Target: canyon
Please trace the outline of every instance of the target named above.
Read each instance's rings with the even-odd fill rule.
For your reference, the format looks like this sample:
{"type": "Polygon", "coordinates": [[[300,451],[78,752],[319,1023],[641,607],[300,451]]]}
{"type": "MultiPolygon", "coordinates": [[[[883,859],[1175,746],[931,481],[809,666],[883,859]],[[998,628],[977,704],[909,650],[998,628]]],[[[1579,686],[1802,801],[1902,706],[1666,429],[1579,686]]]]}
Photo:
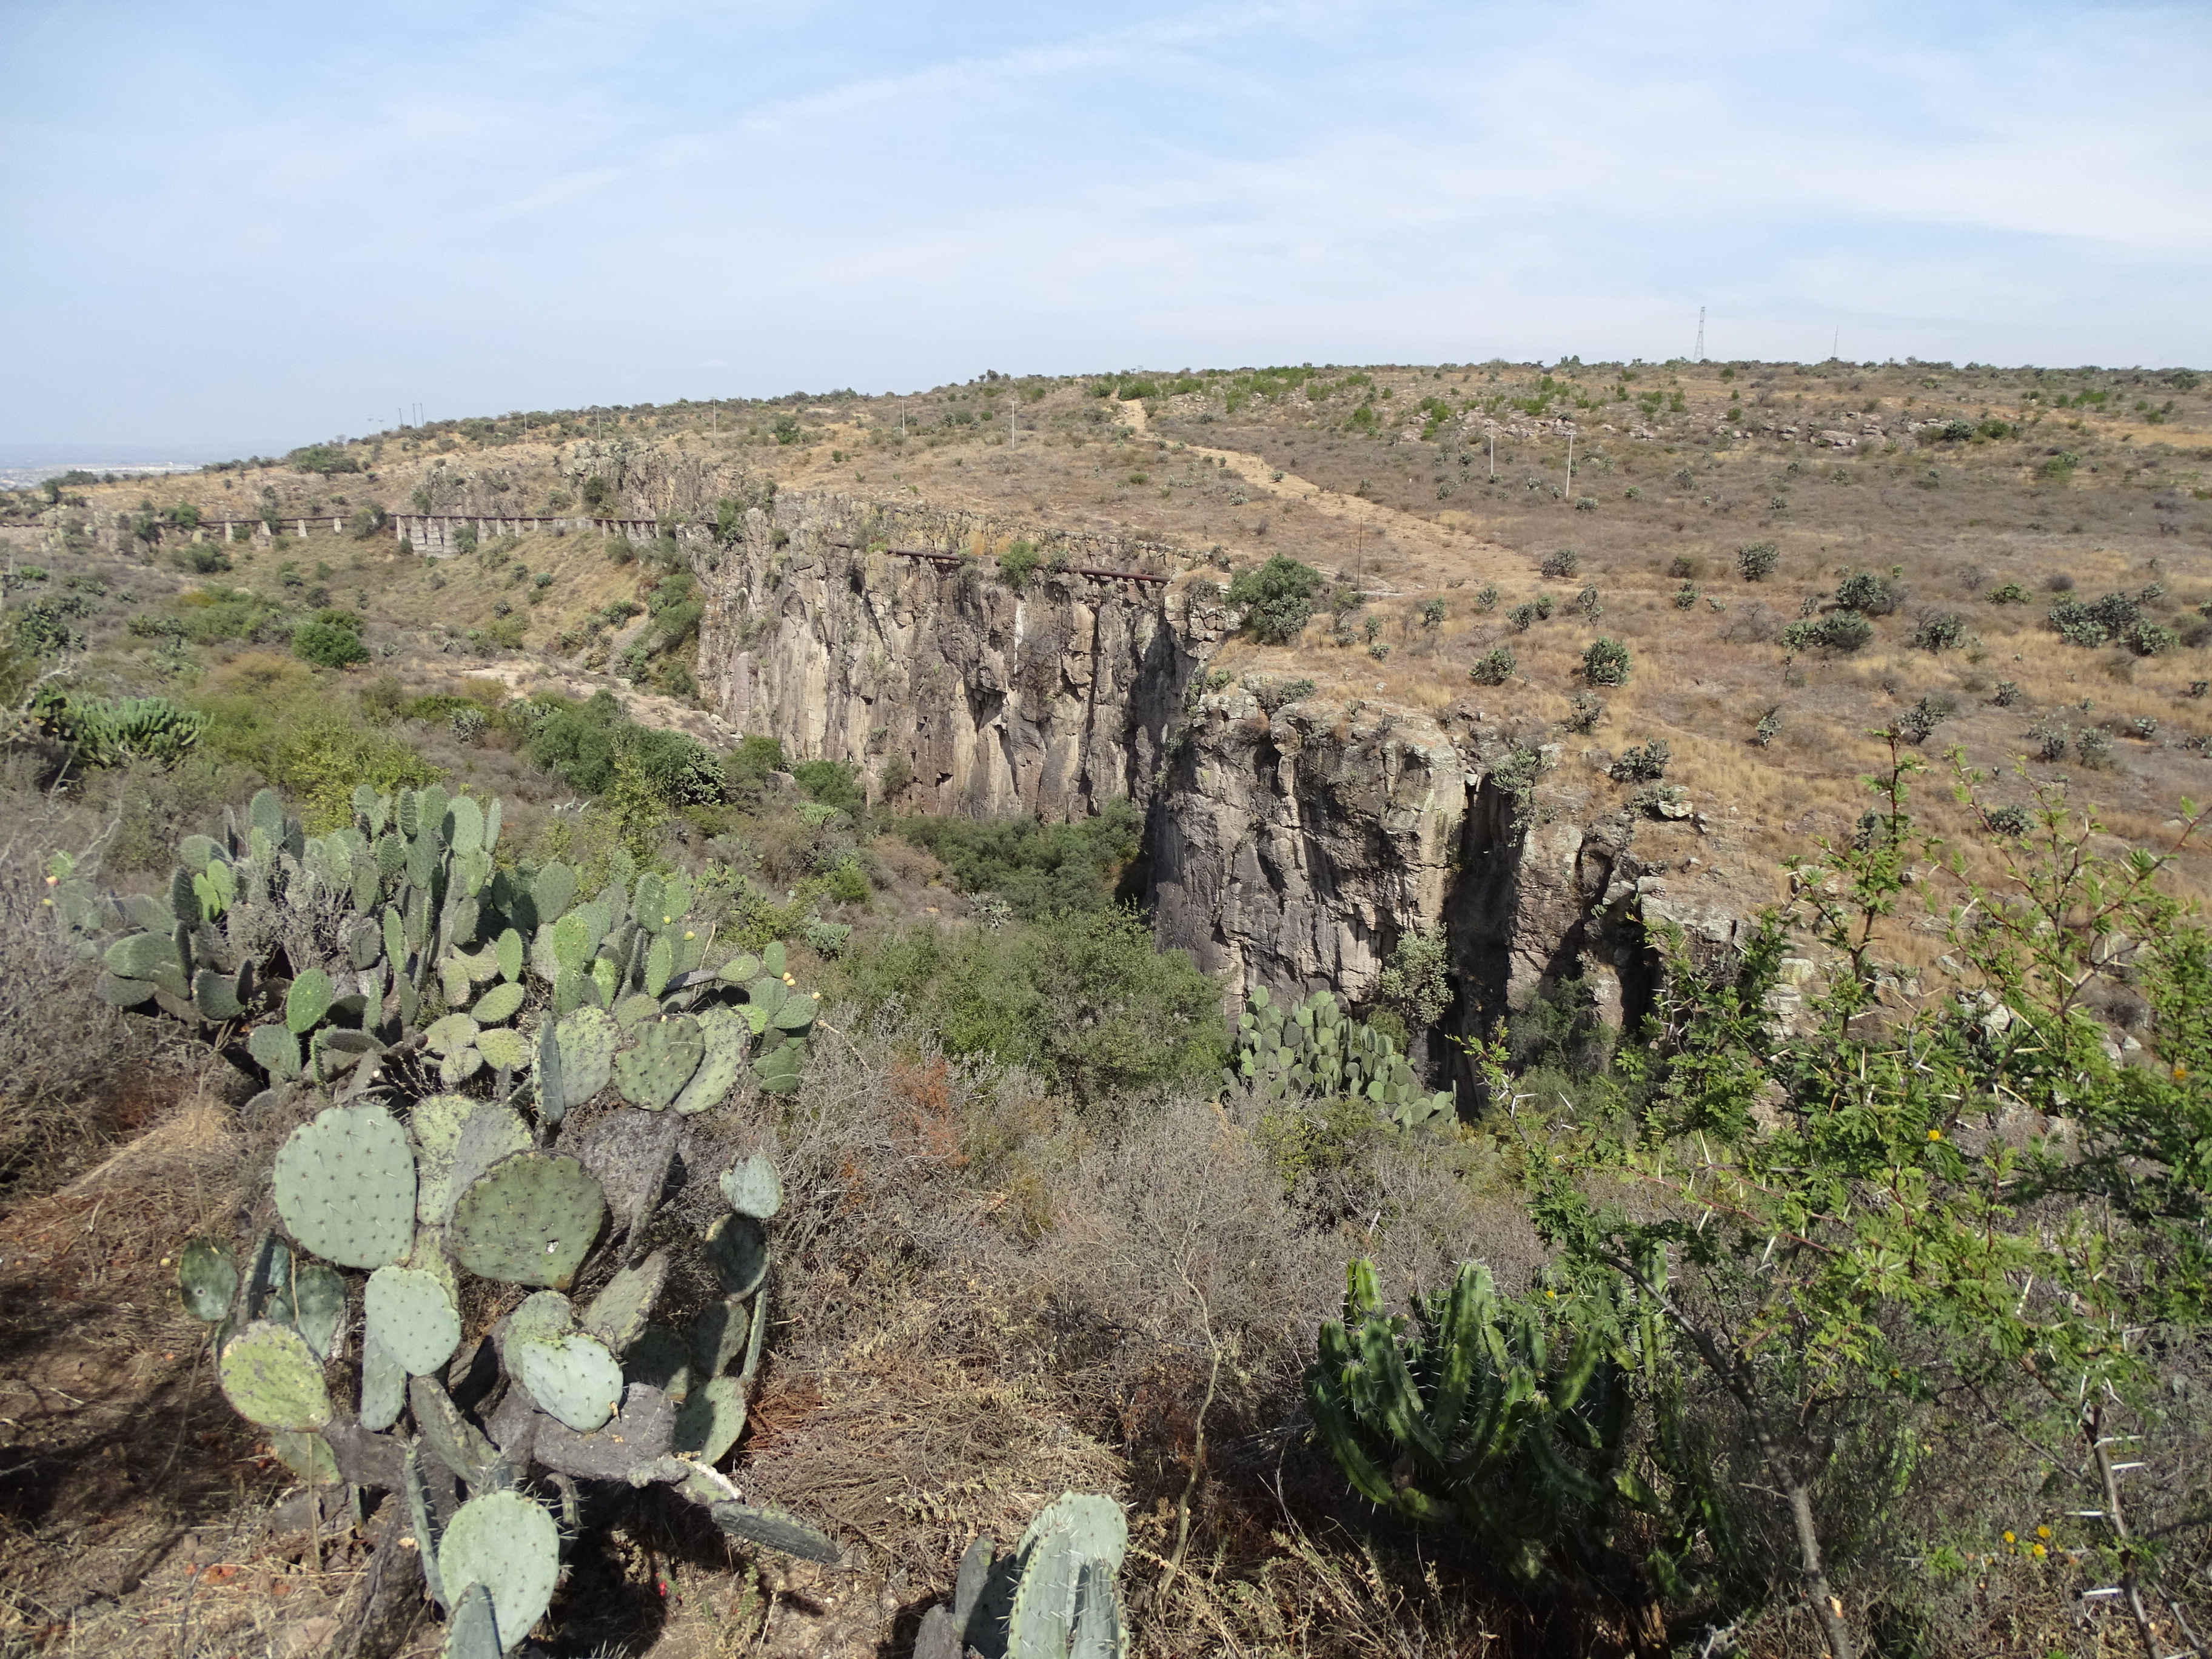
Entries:
{"type": "Polygon", "coordinates": [[[1452,1038],[1491,1036],[1507,1012],[1572,981],[1608,1024],[1632,1024],[1650,1004],[1656,968],[1649,925],[1663,921],[1713,947],[1735,942],[1747,907],[1741,894],[1668,875],[1711,864],[1715,827],[1700,817],[1673,823],[1620,808],[1532,721],[1463,699],[1437,713],[1382,701],[1314,696],[1304,685],[1210,669],[1237,623],[1206,571],[1182,568],[1167,545],[1106,535],[1078,536],[941,507],[872,503],[831,493],[790,492],[747,515],[740,533],[695,556],[708,593],[698,667],[705,699],[738,730],[779,738],[793,758],[842,761],[860,769],[872,799],[901,811],[1072,819],[1125,797],[1145,814],[1144,886],[1159,945],[1188,951],[1235,1001],[1258,987],[1293,997],[1322,988],[1363,1006],[1403,940],[1441,928],[1447,947],[1449,1008],[1415,1043],[1433,1073],[1466,1073],[1452,1038]],[[1018,589],[1001,574],[994,556],[1020,542],[1039,558],[1018,589]]]}

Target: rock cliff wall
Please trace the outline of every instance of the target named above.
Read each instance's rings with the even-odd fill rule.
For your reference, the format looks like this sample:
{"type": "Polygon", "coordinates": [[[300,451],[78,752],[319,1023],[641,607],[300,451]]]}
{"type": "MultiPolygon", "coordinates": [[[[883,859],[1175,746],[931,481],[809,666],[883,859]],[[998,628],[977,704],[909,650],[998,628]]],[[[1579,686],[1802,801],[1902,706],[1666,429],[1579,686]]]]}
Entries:
{"type": "Polygon", "coordinates": [[[779,736],[794,757],[840,759],[862,767],[874,796],[905,811],[990,817],[1032,812],[1056,821],[1092,815],[1118,796],[1148,804],[1166,734],[1194,659],[1182,640],[1179,599],[1167,589],[1162,550],[1143,544],[1027,532],[1042,561],[1019,593],[998,577],[995,559],[1025,528],[928,508],[876,506],[837,496],[782,497],[771,514],[757,510],[709,574],[700,678],[719,711],[744,731],[779,736]],[[1135,572],[1131,580],[1105,580],[1084,570],[1135,572]]]}
{"type": "Polygon", "coordinates": [[[1452,1066],[1452,1035],[1490,1035],[1505,1012],[1563,980],[1579,980],[1609,1023],[1632,1022],[1649,1004],[1655,971],[1643,919],[1661,910],[1711,943],[1727,944],[1737,927],[1727,906],[1664,896],[1702,824],[1656,824],[1623,811],[1599,770],[1561,765],[1557,748],[1464,703],[1440,716],[1328,696],[1291,702],[1198,673],[1231,623],[1210,585],[1101,578],[1085,569],[1166,575],[1165,549],[1029,532],[1046,562],[1018,594],[999,578],[994,556],[1024,530],[922,507],[878,507],[838,497],[787,498],[750,519],[711,574],[700,672],[723,715],[743,730],[777,735],[796,757],[844,759],[865,769],[873,794],[909,811],[1079,818],[1122,796],[1146,810],[1150,895],[1161,944],[1188,950],[1235,1000],[1261,984],[1282,995],[1326,988],[1362,1005],[1408,934],[1443,929],[1453,1002],[1421,1042],[1439,1075],[1452,1066]],[[1530,783],[1529,763],[1540,751],[1547,769],[1530,783]]]}

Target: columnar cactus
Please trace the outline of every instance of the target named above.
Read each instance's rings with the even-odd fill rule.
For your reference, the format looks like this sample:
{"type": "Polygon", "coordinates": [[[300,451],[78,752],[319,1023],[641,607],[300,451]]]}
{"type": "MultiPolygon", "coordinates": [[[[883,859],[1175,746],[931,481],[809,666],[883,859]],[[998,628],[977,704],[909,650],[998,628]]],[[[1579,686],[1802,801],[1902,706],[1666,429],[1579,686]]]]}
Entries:
{"type": "Polygon", "coordinates": [[[1426,1091],[1390,1036],[1346,1015],[1329,992],[1316,992],[1304,1002],[1285,1007],[1275,1003],[1265,987],[1255,988],[1238,1023],[1235,1058],[1223,1075],[1226,1088],[1250,1090],[1269,1103],[1357,1096],[1374,1103],[1399,1129],[1440,1127],[1455,1120],[1452,1092],[1426,1091]]]}
{"type": "Polygon", "coordinates": [[[673,1118],[714,1109],[746,1078],[769,1093],[798,1086],[817,1000],[796,988],[779,946],[712,963],[712,931],[692,919],[690,884],[625,864],[589,899],[567,866],[496,867],[501,808],[434,788],[387,797],[362,787],[352,824],[311,839],[268,791],[220,838],[191,837],[166,894],[120,900],[95,895],[64,859],[49,866],[59,915],[102,967],[101,996],[185,1021],[264,1085],[264,1100],[328,1099],[278,1150],[272,1192],[286,1237],[270,1231],[245,1261],[223,1240],[192,1240],[179,1261],[184,1305],[210,1327],[217,1384],[301,1477],[398,1491],[407,1499],[428,1587],[449,1614],[453,1652],[512,1651],[546,1608],[557,1573],[561,1536],[538,1482],[559,1482],[573,1520],[575,1480],[672,1486],[738,1539],[829,1561],[836,1547],[801,1520],[752,1506],[716,1468],[741,1437],[768,1326],[769,1221],[781,1206],[781,1186],[767,1159],[745,1159],[721,1177],[729,1208],[700,1241],[721,1294],[681,1329],[653,1319],[670,1273],[665,1252],[637,1261],[673,1153],[673,1118]],[[489,1347],[462,1343],[466,1275],[533,1290],[495,1328],[489,1347]],[[573,1152],[562,1134],[580,1107],[598,1103],[573,1152]],[[596,1149],[618,1143],[647,1149],[609,1164],[596,1149]],[[580,1308],[566,1293],[580,1282],[598,1290],[580,1308]]]}
{"type": "Polygon", "coordinates": [[[1346,1474],[1363,1496],[1423,1522],[1461,1522],[1485,1539],[1517,1574],[1534,1580],[1551,1568],[1553,1551],[1563,1546],[1589,1566],[1607,1555],[1614,1519],[1626,1510],[1653,1508],[1656,1499],[1628,1468],[1632,1373],[1658,1363],[1663,1346],[1649,1310],[1580,1297],[1538,1309],[1502,1298],[1480,1263],[1462,1263],[1450,1286],[1412,1304],[1412,1320],[1385,1316],[1374,1264],[1360,1259],[1349,1263],[1343,1320],[1323,1325],[1305,1386],[1315,1419],[1346,1474]]]}

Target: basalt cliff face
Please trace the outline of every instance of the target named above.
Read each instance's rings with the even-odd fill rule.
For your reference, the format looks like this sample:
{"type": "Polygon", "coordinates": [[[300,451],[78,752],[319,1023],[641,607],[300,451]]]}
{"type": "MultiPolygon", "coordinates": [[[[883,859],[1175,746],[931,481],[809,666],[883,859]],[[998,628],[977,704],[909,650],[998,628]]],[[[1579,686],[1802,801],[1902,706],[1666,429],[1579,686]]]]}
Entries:
{"type": "Polygon", "coordinates": [[[931,510],[790,496],[750,518],[712,575],[701,672],[722,714],[744,730],[777,735],[795,757],[856,763],[875,796],[907,811],[1073,818],[1126,796],[1146,811],[1150,893],[1161,944],[1188,950],[1235,998],[1261,984],[1280,995],[1324,988],[1364,1004],[1401,940],[1442,928],[1453,1001],[1423,1041],[1440,1072],[1455,1035],[1488,1035],[1508,1011],[1564,980],[1578,980],[1609,1024],[1633,1020],[1649,1003],[1656,976],[1645,921],[1663,916],[1712,946],[1730,944],[1739,928],[1731,897],[1671,879],[1703,843],[1703,823],[1656,823],[1620,810],[1596,773],[1468,703],[1435,716],[1384,704],[1310,696],[1278,704],[1267,685],[1234,686],[1203,670],[1232,623],[1210,583],[1171,580],[1166,549],[1102,539],[1078,541],[931,510]],[[1000,579],[992,555],[1020,536],[1045,559],[1018,594],[1000,579]]]}
{"type": "Polygon", "coordinates": [[[779,736],[793,757],[854,762],[868,775],[872,794],[904,811],[988,817],[1032,812],[1056,821],[1092,815],[1116,797],[1149,804],[1167,735],[1194,664],[1161,549],[1118,540],[1035,538],[1042,562],[1018,593],[999,577],[993,557],[1019,533],[969,515],[823,497],[784,497],[770,514],[756,510],[711,574],[702,638],[701,679],[720,713],[744,730],[779,736]]]}

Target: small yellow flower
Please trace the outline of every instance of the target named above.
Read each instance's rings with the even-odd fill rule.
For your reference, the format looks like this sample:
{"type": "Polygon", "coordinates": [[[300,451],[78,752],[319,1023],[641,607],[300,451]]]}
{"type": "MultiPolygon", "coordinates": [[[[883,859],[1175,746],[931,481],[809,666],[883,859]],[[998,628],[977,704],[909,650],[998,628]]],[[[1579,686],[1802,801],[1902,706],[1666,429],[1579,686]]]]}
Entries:
{"type": "Polygon", "coordinates": [[[2178,1082],[2187,1081],[2191,1075],[2189,1068],[2184,1064],[2176,1064],[2172,1069],[2172,1079],[2178,1082]]]}
{"type": "Polygon", "coordinates": [[[2042,1559],[2047,1556],[2047,1548],[2042,1542],[2038,1542],[2032,1547],[2032,1554],[2038,1559],[2042,1559]]]}
{"type": "Polygon", "coordinates": [[[2046,1525],[2039,1525],[2037,1528],[2037,1534],[2039,1538],[2047,1540],[2051,1536],[2051,1529],[2046,1525]]]}
{"type": "Polygon", "coordinates": [[[1927,1132],[1927,1138],[1929,1142],[1941,1142],[1944,1137],[1940,1130],[1932,1128],[1927,1132]]]}
{"type": "Polygon", "coordinates": [[[2008,1529],[2002,1533],[2002,1536],[2004,1542],[2010,1546],[2017,1541],[2014,1533],[2008,1529]]]}

